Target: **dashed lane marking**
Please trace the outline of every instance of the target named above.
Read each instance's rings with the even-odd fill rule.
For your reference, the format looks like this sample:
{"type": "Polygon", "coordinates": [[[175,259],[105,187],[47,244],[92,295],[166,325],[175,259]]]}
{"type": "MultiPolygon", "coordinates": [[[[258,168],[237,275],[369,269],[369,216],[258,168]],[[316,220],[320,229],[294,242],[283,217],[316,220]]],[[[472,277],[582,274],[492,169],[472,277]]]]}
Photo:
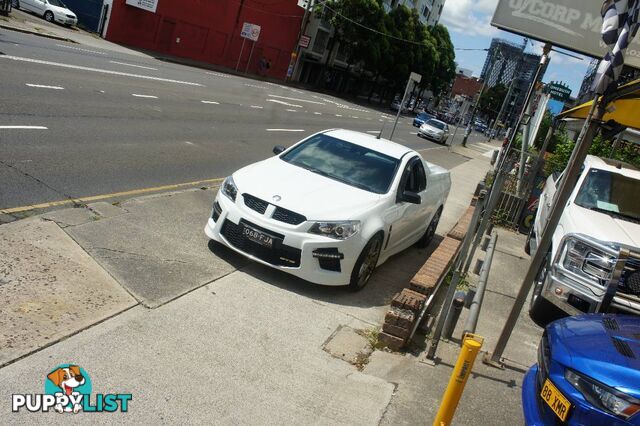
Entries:
{"type": "Polygon", "coordinates": [[[129,77],[164,82],[196,86],[204,87],[204,85],[197,83],[150,76],[136,74],[95,68],[61,63],[49,61],[27,58],[8,55],[0,55],[0,59],[2,59],[46,65],[79,70],[101,73],[105,74],[129,77]]]}
{"type": "Polygon", "coordinates": [[[275,128],[271,129],[266,129],[266,131],[273,132],[303,132],[306,130],[302,129],[284,129],[275,128]]]}
{"type": "Polygon", "coordinates": [[[39,126],[19,125],[0,125],[0,129],[13,130],[48,130],[48,128],[44,126],[39,126]]]}
{"type": "Polygon", "coordinates": [[[272,102],[281,104],[287,106],[302,108],[302,105],[298,105],[274,99],[268,99],[265,101],[270,102],[272,102]]]}
{"type": "Polygon", "coordinates": [[[315,101],[301,99],[282,96],[270,94],[267,96],[271,97],[288,100],[300,102],[315,104],[324,105],[324,103],[315,101]]]}
{"type": "Polygon", "coordinates": [[[64,90],[64,87],[58,86],[43,85],[39,84],[26,83],[26,86],[36,88],[40,88],[56,90],[64,90]]]}
{"type": "Polygon", "coordinates": [[[75,47],[65,45],[61,44],[56,44],[56,46],[65,48],[73,50],[80,51],[102,55],[106,55],[106,53],[104,52],[86,49],[75,47]]]}
{"type": "Polygon", "coordinates": [[[158,97],[153,95],[135,94],[135,92],[132,96],[140,98],[147,98],[154,99],[158,99],[158,97]]]}
{"type": "Polygon", "coordinates": [[[210,104],[219,105],[219,102],[214,101],[202,100],[201,99],[201,103],[206,104],[210,104]]]}
{"type": "Polygon", "coordinates": [[[144,69],[153,70],[157,71],[158,69],[156,68],[138,65],[121,62],[115,61],[109,61],[110,63],[115,64],[144,69]]]}

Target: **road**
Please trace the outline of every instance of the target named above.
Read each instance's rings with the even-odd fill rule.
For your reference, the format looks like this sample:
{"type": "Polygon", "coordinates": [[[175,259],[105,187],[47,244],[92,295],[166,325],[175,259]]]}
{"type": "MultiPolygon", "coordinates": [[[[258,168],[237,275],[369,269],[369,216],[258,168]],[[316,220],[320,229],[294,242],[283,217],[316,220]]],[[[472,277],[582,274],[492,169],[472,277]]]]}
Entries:
{"type": "MultiPolygon", "coordinates": [[[[224,177],[243,165],[268,157],[276,143],[287,146],[313,133],[328,128],[345,128],[376,134],[383,128],[383,137],[388,137],[393,117],[390,112],[357,105],[334,97],[272,83],[170,63],[154,59],[58,41],[4,30],[0,31],[0,136],[0,209],[46,203],[71,197],[77,198],[206,179],[224,177]]],[[[408,117],[401,117],[394,140],[422,152],[430,160],[447,167],[453,167],[466,159],[432,142],[417,137],[408,117]]]]}

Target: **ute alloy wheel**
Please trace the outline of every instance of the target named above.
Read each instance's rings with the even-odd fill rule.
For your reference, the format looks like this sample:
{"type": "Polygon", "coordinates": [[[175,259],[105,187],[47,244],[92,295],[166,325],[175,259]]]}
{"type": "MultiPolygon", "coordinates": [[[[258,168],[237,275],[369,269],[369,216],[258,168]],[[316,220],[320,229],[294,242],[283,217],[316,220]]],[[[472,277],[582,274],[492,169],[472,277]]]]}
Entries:
{"type": "Polygon", "coordinates": [[[441,215],[442,211],[442,207],[440,207],[434,215],[425,232],[421,239],[417,241],[417,246],[421,248],[425,248],[429,246],[435,235],[441,215]]]}
{"type": "Polygon", "coordinates": [[[382,247],[383,238],[381,233],[374,236],[367,244],[364,248],[357,261],[352,272],[349,287],[351,291],[359,291],[367,285],[372,275],[377,264],[382,247]]]}

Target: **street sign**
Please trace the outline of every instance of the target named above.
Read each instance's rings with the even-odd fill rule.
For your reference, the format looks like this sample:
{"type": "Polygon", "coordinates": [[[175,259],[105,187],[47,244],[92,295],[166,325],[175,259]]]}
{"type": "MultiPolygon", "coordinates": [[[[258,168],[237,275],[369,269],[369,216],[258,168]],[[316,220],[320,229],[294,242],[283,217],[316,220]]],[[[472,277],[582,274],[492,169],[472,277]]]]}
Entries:
{"type": "Polygon", "coordinates": [[[308,48],[309,44],[310,46],[311,37],[304,35],[303,34],[300,38],[299,43],[298,45],[303,48],[308,48]]]}
{"type": "MultiPolygon", "coordinates": [[[[597,58],[602,58],[607,50],[601,38],[602,18],[600,13],[603,4],[603,0],[499,0],[491,24],[501,29],[555,45],[573,51],[585,54],[597,58]]],[[[634,37],[625,53],[625,64],[640,69],[640,37],[634,37]]]]}
{"type": "Polygon", "coordinates": [[[155,13],[157,8],[158,0],[126,0],[126,4],[132,6],[140,8],[147,11],[155,13]]]}
{"type": "Polygon", "coordinates": [[[258,25],[245,22],[240,33],[241,37],[254,41],[254,42],[258,41],[259,35],[260,35],[261,27],[258,25]]]}
{"type": "Polygon", "coordinates": [[[410,80],[411,80],[417,83],[420,83],[421,79],[422,76],[420,74],[413,72],[411,72],[410,76],[410,80]]]}
{"type": "Polygon", "coordinates": [[[570,88],[565,84],[561,82],[551,82],[545,87],[545,92],[550,94],[552,99],[559,101],[563,103],[569,101],[572,92],[570,88]]]}

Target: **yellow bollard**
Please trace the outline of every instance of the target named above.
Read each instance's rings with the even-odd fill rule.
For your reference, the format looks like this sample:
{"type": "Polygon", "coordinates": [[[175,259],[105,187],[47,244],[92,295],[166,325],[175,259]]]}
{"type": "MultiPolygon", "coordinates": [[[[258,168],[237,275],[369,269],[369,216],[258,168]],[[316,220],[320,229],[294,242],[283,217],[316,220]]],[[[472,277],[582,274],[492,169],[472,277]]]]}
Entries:
{"type": "Polygon", "coordinates": [[[477,355],[483,343],[483,338],[469,333],[464,336],[464,338],[460,354],[453,370],[448,384],[444,394],[437,414],[433,424],[435,426],[446,426],[450,425],[461,396],[477,355]]]}

